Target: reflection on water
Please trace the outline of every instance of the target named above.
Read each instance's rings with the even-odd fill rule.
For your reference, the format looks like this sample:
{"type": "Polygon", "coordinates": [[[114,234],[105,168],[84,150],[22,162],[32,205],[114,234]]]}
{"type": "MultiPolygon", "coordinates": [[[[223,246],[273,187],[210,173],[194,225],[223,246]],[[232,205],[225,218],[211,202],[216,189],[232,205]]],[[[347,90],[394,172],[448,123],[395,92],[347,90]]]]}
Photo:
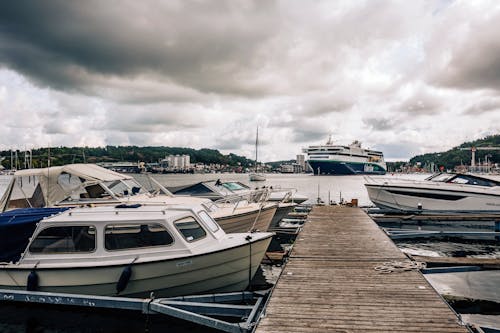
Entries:
{"type": "Polygon", "coordinates": [[[0,333],[17,333],[21,332],[30,333],[141,333],[188,332],[192,333],[213,332],[217,331],[178,320],[157,315],[148,316],[128,311],[90,309],[86,311],[75,307],[38,306],[26,304],[2,303],[0,307],[0,333]]]}
{"type": "Polygon", "coordinates": [[[420,239],[396,241],[396,245],[404,252],[413,255],[437,257],[455,257],[486,258],[500,258],[500,244],[498,241],[490,240],[470,240],[459,238],[450,238],[434,239],[420,239]]]}

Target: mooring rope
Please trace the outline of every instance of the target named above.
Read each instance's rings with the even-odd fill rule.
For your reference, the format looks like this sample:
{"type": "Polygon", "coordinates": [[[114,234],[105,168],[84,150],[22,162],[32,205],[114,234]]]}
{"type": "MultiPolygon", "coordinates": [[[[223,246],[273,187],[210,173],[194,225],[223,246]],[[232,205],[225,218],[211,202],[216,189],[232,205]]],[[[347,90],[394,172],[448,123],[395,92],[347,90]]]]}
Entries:
{"type": "Polygon", "coordinates": [[[385,262],[380,265],[374,267],[374,271],[375,270],[382,274],[395,273],[414,270],[418,270],[426,268],[426,262],[408,261],[392,261],[390,262],[385,262]]]}

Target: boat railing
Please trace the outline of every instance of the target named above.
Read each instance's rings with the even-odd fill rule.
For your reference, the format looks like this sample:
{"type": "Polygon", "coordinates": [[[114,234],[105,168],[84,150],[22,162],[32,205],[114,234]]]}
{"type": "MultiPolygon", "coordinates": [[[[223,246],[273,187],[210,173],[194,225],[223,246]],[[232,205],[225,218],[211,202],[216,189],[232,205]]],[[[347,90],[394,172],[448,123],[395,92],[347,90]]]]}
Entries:
{"type": "Polygon", "coordinates": [[[243,203],[258,203],[262,204],[268,200],[270,192],[269,188],[264,188],[266,189],[254,190],[248,193],[242,194],[237,194],[225,196],[225,197],[215,201],[205,204],[206,208],[210,209],[215,206],[219,208],[224,205],[230,204],[234,205],[233,208],[233,212],[237,208],[243,203]]]}
{"type": "Polygon", "coordinates": [[[273,193],[287,192],[286,193],[283,200],[281,201],[285,201],[292,198],[293,194],[295,194],[299,191],[295,188],[286,187],[282,187],[279,185],[276,186],[262,187],[262,189],[268,189],[269,191],[269,195],[271,195],[273,193]]]}

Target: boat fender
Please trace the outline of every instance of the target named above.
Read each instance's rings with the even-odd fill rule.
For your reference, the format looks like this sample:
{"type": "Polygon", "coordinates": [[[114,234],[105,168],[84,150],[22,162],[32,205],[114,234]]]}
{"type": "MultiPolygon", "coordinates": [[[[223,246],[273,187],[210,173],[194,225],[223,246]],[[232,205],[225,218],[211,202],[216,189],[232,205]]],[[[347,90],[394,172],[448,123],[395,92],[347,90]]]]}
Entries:
{"type": "Polygon", "coordinates": [[[116,288],[117,294],[118,294],[124,290],[125,290],[130,279],[132,274],[132,265],[128,265],[128,266],[124,268],[121,274],[117,283],[116,288]]]}
{"type": "Polygon", "coordinates": [[[28,276],[27,279],[27,283],[26,290],[29,291],[37,291],[38,287],[39,279],[38,275],[35,270],[32,270],[28,276]]]}

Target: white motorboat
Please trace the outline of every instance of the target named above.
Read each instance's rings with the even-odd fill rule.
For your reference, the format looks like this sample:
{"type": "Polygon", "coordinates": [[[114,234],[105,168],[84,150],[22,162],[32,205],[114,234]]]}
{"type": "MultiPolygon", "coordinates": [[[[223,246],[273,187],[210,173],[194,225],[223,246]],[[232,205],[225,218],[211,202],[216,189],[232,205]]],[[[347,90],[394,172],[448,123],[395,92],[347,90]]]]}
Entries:
{"type": "Polygon", "coordinates": [[[266,200],[273,202],[291,202],[299,204],[308,200],[308,197],[298,194],[296,188],[283,188],[270,186],[253,189],[241,182],[237,181],[230,181],[217,179],[174,187],[168,187],[168,190],[177,195],[187,195],[210,199],[216,201],[234,195],[246,195],[250,194],[254,197],[266,195],[266,200]]]}
{"type": "Polygon", "coordinates": [[[16,262],[0,263],[0,289],[24,289],[51,292],[103,295],[120,295],[138,297],[149,297],[151,292],[156,296],[165,297],[199,293],[240,291],[246,288],[258,267],[272,238],[272,233],[246,233],[226,234],[201,206],[181,207],[172,208],[161,205],[122,205],[75,208],[41,220],[20,259],[16,262]]]}
{"type": "Polygon", "coordinates": [[[138,203],[152,203],[170,205],[203,205],[210,215],[220,223],[222,228],[228,232],[244,232],[256,229],[264,231],[268,229],[278,205],[261,201],[238,200],[218,202],[213,202],[207,199],[185,196],[175,196],[151,177],[151,182],[155,183],[156,188],[153,193],[146,191],[133,177],[115,172],[98,166],[94,164],[69,164],[69,165],[38,169],[17,170],[0,201],[0,212],[18,208],[31,208],[76,206],[87,205],[115,205],[121,203],[133,204],[138,203]]]}
{"type": "Polygon", "coordinates": [[[450,213],[491,212],[500,212],[500,181],[470,174],[438,173],[424,180],[409,180],[367,177],[365,186],[371,201],[380,208],[406,212],[446,212],[450,213]]]}
{"type": "Polygon", "coordinates": [[[266,187],[252,189],[248,186],[238,181],[224,181],[219,179],[217,180],[207,181],[190,184],[168,189],[175,194],[188,195],[222,201],[235,196],[245,196],[259,200],[263,199],[273,203],[277,203],[277,208],[273,218],[269,227],[272,229],[278,226],[280,221],[292,211],[296,205],[309,199],[302,195],[297,194],[295,189],[289,188],[289,189],[266,187]]]}
{"type": "Polygon", "coordinates": [[[252,181],[264,181],[266,180],[266,176],[264,174],[260,173],[250,173],[249,176],[249,180],[252,181]]]}

